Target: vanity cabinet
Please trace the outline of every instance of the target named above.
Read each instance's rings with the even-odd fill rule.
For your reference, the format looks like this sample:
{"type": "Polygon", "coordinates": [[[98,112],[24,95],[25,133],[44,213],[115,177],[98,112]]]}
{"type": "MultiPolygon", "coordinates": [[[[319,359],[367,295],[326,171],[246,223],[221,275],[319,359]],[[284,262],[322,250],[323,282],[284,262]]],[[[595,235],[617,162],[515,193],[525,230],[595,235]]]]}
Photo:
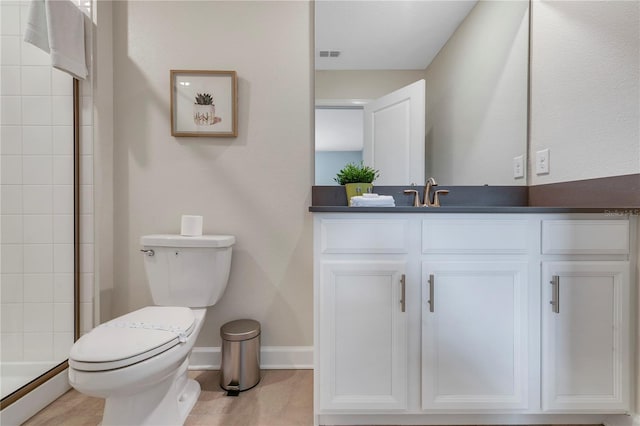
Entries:
{"type": "Polygon", "coordinates": [[[546,255],[542,265],[542,368],[543,410],[561,412],[582,411],[625,412],[629,407],[630,369],[629,348],[630,302],[629,222],[616,220],[597,221],[543,221],[543,255],[546,255]],[[590,254],[590,260],[572,260],[575,255],[590,254]],[[563,261],[553,261],[558,255],[565,255],[563,261]]]}
{"type": "Polygon", "coordinates": [[[317,314],[319,319],[317,333],[323,349],[316,355],[321,372],[315,377],[319,382],[319,398],[321,409],[330,410],[405,410],[407,403],[407,337],[406,290],[408,224],[406,220],[366,220],[326,220],[319,224],[321,260],[317,264],[316,273],[319,280],[317,314]]]}
{"type": "Polygon", "coordinates": [[[636,233],[636,218],[623,217],[610,218],[600,214],[477,214],[427,213],[321,213],[314,215],[315,369],[315,420],[317,424],[517,424],[602,423],[631,410],[632,364],[631,314],[635,304],[632,293],[636,251],[630,237],[636,233]]]}
{"type": "Polygon", "coordinates": [[[438,262],[424,261],[423,266],[423,286],[422,339],[422,408],[426,410],[437,409],[454,410],[527,408],[528,311],[527,282],[527,261],[502,261],[477,259],[468,261],[438,262]]]}

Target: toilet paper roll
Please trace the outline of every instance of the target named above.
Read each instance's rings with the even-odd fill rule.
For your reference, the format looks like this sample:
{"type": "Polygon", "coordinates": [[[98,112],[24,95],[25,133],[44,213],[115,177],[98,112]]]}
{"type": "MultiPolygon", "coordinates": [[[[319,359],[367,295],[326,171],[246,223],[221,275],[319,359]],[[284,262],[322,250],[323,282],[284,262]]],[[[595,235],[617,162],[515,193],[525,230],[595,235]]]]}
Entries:
{"type": "Polygon", "coordinates": [[[203,216],[187,215],[182,215],[181,222],[181,236],[201,236],[203,228],[203,216]]]}

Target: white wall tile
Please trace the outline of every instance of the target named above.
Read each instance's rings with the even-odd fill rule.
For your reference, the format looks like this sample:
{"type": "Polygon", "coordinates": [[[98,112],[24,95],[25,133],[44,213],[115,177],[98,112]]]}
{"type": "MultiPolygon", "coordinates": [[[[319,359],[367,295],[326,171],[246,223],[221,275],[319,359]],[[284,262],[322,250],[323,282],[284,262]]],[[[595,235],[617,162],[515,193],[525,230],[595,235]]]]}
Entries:
{"type": "Polygon", "coordinates": [[[49,273],[43,274],[24,274],[24,303],[53,303],[54,299],[54,283],[53,274],[49,273]]]}
{"type": "Polygon", "coordinates": [[[20,97],[16,96],[0,96],[2,114],[0,118],[0,124],[4,126],[7,125],[21,125],[22,123],[21,108],[22,102],[20,97]]]}
{"type": "Polygon", "coordinates": [[[74,341],[74,337],[73,332],[54,332],[53,337],[53,355],[55,361],[61,361],[65,359],[69,358],[70,349],[73,345],[74,341]]]}
{"type": "Polygon", "coordinates": [[[7,303],[23,303],[23,278],[22,274],[8,274],[2,273],[0,278],[1,282],[0,287],[0,303],[4,304],[7,303]]]}
{"type": "Polygon", "coordinates": [[[23,331],[23,303],[17,303],[15,304],[2,304],[2,308],[0,314],[0,329],[2,333],[19,333],[23,331]]]}
{"type": "Polygon", "coordinates": [[[80,302],[89,303],[93,302],[94,294],[94,273],[82,273],[80,279],[81,283],[80,284],[80,302]]]}
{"type": "Polygon", "coordinates": [[[87,155],[80,155],[80,182],[83,184],[93,184],[93,156],[87,155]]]}
{"type": "Polygon", "coordinates": [[[20,9],[19,5],[13,5],[1,4],[0,25],[0,35],[20,35],[20,9]]]}
{"type": "Polygon", "coordinates": [[[93,244],[80,244],[80,273],[94,273],[94,248],[93,244]]]}
{"type": "Polygon", "coordinates": [[[22,214],[22,187],[19,185],[6,185],[2,184],[4,185],[0,185],[0,195],[1,203],[0,201],[1,214],[22,214]]]}
{"type": "Polygon", "coordinates": [[[48,303],[24,303],[23,308],[23,325],[25,333],[42,332],[53,332],[53,303],[48,303]]]}
{"type": "Polygon", "coordinates": [[[52,100],[50,96],[27,96],[22,98],[22,123],[25,125],[52,125],[52,100]]]}
{"type": "Polygon", "coordinates": [[[73,302],[74,298],[74,274],[70,273],[56,273],[53,275],[54,285],[54,302],[60,303],[63,302],[73,302]]]}
{"type": "Polygon", "coordinates": [[[0,256],[1,260],[0,267],[3,274],[17,274],[23,272],[23,245],[13,244],[11,245],[2,245],[2,249],[0,251],[0,256]]]}
{"type": "Polygon", "coordinates": [[[51,91],[52,95],[68,95],[72,93],[73,87],[73,78],[68,74],[55,68],[51,68],[52,82],[51,87],[51,91]]]}
{"type": "Polygon", "coordinates": [[[57,244],[74,244],[74,217],[71,215],[53,215],[53,242],[57,244]]]}
{"type": "Polygon", "coordinates": [[[50,185],[25,185],[23,188],[23,214],[51,214],[53,211],[53,187],[50,185]]]}
{"type": "Polygon", "coordinates": [[[93,328],[93,303],[80,303],[80,326],[81,332],[85,333],[89,331],[93,328]]]}
{"type": "Polygon", "coordinates": [[[53,272],[53,245],[49,244],[25,244],[23,248],[24,258],[23,260],[24,264],[24,273],[49,273],[53,272]]]}
{"type": "Polygon", "coordinates": [[[92,98],[88,96],[80,96],[80,125],[84,126],[93,125],[93,107],[92,98]]]}
{"type": "Polygon", "coordinates": [[[84,244],[93,243],[94,241],[94,220],[93,215],[80,215],[80,231],[81,229],[80,238],[80,242],[84,244]]]}
{"type": "Polygon", "coordinates": [[[73,155],[74,151],[73,128],[71,125],[63,125],[59,126],[52,126],[52,135],[53,155],[73,155]]]}
{"type": "Polygon", "coordinates": [[[53,183],[56,185],[72,185],[74,182],[74,162],[72,156],[53,156],[53,183]]]}
{"type": "Polygon", "coordinates": [[[21,46],[20,36],[16,35],[2,35],[0,38],[0,63],[3,65],[20,65],[20,58],[21,54],[20,50],[21,46]]]}
{"type": "Polygon", "coordinates": [[[73,96],[52,96],[52,125],[73,125],[73,96]]]}
{"type": "Polygon", "coordinates": [[[20,126],[0,126],[0,155],[22,155],[22,130],[20,126]]]}
{"type": "Polygon", "coordinates": [[[2,65],[0,68],[0,94],[4,96],[11,95],[21,95],[20,68],[17,66],[6,66],[2,65]]]}
{"type": "Polygon", "coordinates": [[[24,126],[22,130],[23,151],[23,155],[52,155],[52,134],[50,126],[24,126]]]}
{"type": "Polygon", "coordinates": [[[20,34],[24,34],[25,33],[28,21],[29,14],[30,4],[26,2],[23,2],[20,9],[20,34]]]}
{"type": "Polygon", "coordinates": [[[23,361],[23,333],[14,333],[10,334],[6,333],[2,333],[0,339],[1,346],[0,347],[0,358],[4,361],[10,362],[15,361],[23,361]]]}
{"type": "Polygon", "coordinates": [[[51,184],[54,175],[53,172],[53,162],[51,156],[32,156],[23,156],[23,162],[22,171],[23,175],[22,180],[23,184],[28,185],[40,185],[51,184]]]}
{"type": "Polygon", "coordinates": [[[93,126],[80,126],[80,155],[93,155],[93,126]]]}
{"type": "Polygon", "coordinates": [[[80,185],[80,214],[93,214],[93,185],[80,185]]]}
{"type": "Polygon", "coordinates": [[[74,249],[72,244],[54,244],[53,248],[53,271],[56,273],[74,273],[74,249]]]}
{"type": "Polygon", "coordinates": [[[23,218],[24,233],[23,231],[24,238],[23,240],[25,244],[35,244],[39,243],[46,244],[44,243],[50,244],[54,242],[53,219],[51,215],[25,215],[23,218]]]}
{"type": "Polygon", "coordinates": [[[23,355],[24,361],[29,361],[33,362],[38,361],[49,361],[53,359],[53,332],[41,333],[37,333],[24,333],[23,350],[23,355]]]}
{"type": "Polygon", "coordinates": [[[0,174],[0,182],[3,184],[22,184],[22,160],[21,156],[7,155],[3,155],[0,161],[0,165],[1,169],[0,174]]]}
{"type": "Polygon", "coordinates": [[[20,42],[22,65],[50,65],[51,62],[49,54],[34,46],[30,44],[25,42],[20,42]]]}
{"type": "Polygon", "coordinates": [[[3,245],[8,244],[21,244],[23,241],[23,219],[22,215],[2,215],[0,220],[1,224],[1,233],[0,240],[3,245]]]}
{"type": "Polygon", "coordinates": [[[22,66],[21,80],[22,96],[51,96],[51,66],[40,66],[22,66]]]}
{"type": "Polygon", "coordinates": [[[73,303],[54,303],[53,306],[54,310],[53,321],[54,332],[74,332],[74,308],[73,303]]]}
{"type": "Polygon", "coordinates": [[[74,195],[73,186],[69,185],[53,185],[53,213],[58,214],[73,214],[74,205],[74,201],[73,199],[74,195]]]}

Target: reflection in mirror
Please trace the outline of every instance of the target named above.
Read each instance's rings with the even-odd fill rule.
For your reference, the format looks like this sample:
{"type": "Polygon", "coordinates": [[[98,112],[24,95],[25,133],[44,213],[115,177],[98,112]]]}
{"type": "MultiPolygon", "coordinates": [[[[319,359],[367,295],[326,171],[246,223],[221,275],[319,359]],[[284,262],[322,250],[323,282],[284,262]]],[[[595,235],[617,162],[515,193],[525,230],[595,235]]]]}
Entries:
{"type": "MultiPolygon", "coordinates": [[[[361,158],[353,146],[373,146],[366,130],[362,140],[354,141],[361,133],[344,129],[344,119],[350,110],[344,106],[359,107],[422,79],[426,80],[424,124],[425,129],[424,146],[412,152],[424,152],[424,177],[435,176],[442,185],[526,185],[526,175],[514,175],[514,159],[521,156],[526,166],[529,5],[527,0],[505,2],[489,0],[469,1],[342,1],[320,0],[315,2],[316,60],[315,84],[316,102],[316,172],[316,185],[332,185],[335,174],[346,162],[361,158]]],[[[366,163],[376,167],[374,154],[366,163]]],[[[370,117],[364,116],[363,122],[376,122],[370,117]]]]}

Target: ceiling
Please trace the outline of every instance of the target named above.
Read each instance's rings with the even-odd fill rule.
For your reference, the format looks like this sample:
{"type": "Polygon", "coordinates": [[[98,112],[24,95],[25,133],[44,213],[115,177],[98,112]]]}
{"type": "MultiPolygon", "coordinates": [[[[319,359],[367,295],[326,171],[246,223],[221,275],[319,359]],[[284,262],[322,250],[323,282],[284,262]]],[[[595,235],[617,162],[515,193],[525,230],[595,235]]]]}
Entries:
{"type": "Polygon", "coordinates": [[[421,70],[427,67],[477,2],[463,0],[315,0],[315,69],[320,70],[350,70],[354,69],[369,70],[421,70]],[[319,57],[319,51],[340,51],[339,57],[319,57]]]}

